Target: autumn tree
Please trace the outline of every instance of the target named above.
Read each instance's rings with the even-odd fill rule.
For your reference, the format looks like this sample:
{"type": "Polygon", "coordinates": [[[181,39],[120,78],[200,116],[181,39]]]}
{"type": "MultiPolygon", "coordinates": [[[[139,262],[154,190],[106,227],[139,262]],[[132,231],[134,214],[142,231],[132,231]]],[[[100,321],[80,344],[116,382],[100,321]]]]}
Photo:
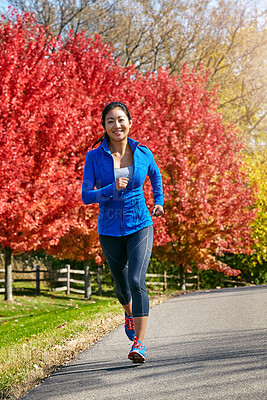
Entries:
{"type": "Polygon", "coordinates": [[[201,269],[213,269],[228,275],[238,275],[240,271],[232,269],[220,261],[217,256],[227,253],[249,253],[252,233],[250,226],[255,217],[253,209],[254,199],[244,164],[241,157],[242,144],[233,126],[223,125],[221,115],[217,110],[217,94],[206,89],[207,76],[204,72],[200,74],[190,73],[185,66],[181,78],[171,77],[163,70],[144,78],[146,88],[143,92],[143,100],[144,113],[150,115],[150,121],[146,125],[146,131],[142,133],[156,155],[157,161],[163,173],[166,202],[165,206],[166,214],[162,226],[158,226],[158,246],[157,253],[164,259],[181,266],[182,275],[185,270],[190,271],[194,265],[201,269]]]}
{"type": "Polygon", "coordinates": [[[104,262],[104,257],[101,249],[97,229],[97,216],[98,212],[96,204],[88,207],[81,205],[77,208],[76,221],[75,225],[70,226],[68,232],[63,235],[57,244],[46,249],[46,253],[62,260],[66,260],[82,261],[84,266],[85,290],[85,297],[90,300],[91,298],[92,291],[90,279],[90,261],[93,260],[100,266],[102,266],[104,262]]]}
{"type": "Polygon", "coordinates": [[[247,161],[250,178],[256,187],[256,191],[255,195],[256,199],[256,204],[258,211],[257,218],[253,221],[252,227],[255,240],[253,244],[254,253],[249,257],[242,259],[243,264],[246,264],[250,272],[251,277],[255,276],[259,278],[262,282],[266,281],[267,273],[267,152],[264,146],[258,146],[257,150],[251,155],[247,155],[248,160],[247,161]]]}
{"type": "MultiPolygon", "coordinates": [[[[62,66],[64,72],[71,82],[78,82],[76,107],[79,115],[85,117],[79,119],[79,134],[82,139],[73,149],[76,159],[75,173],[77,181],[81,182],[86,152],[91,150],[93,143],[104,133],[101,124],[101,114],[105,105],[115,99],[131,104],[135,103],[139,97],[137,81],[132,79],[136,72],[133,67],[124,68],[114,59],[112,47],[102,42],[100,36],[96,35],[93,39],[86,37],[82,32],[76,35],[71,31],[64,45],[59,50],[62,54],[61,58],[65,60],[62,66]]],[[[66,234],[62,236],[58,244],[50,247],[47,252],[61,259],[69,259],[83,261],[86,269],[88,270],[90,260],[94,260],[98,264],[103,263],[103,257],[98,239],[97,228],[97,205],[84,206],[81,199],[77,203],[76,221],[66,234]]]]}
{"type": "Polygon", "coordinates": [[[3,16],[0,25],[0,125],[1,129],[0,164],[0,242],[5,254],[6,276],[6,298],[12,300],[11,254],[46,248],[56,243],[69,228],[70,223],[75,223],[74,213],[79,191],[75,174],[76,158],[73,152],[74,144],[79,144],[80,136],[72,128],[77,125],[74,98],[70,89],[76,85],[70,85],[61,67],[60,53],[53,50],[62,45],[44,26],[36,24],[32,16],[28,14],[20,15],[12,11],[7,19],[3,16]]]}
{"type": "Polygon", "coordinates": [[[81,34],[74,36],[71,32],[64,45],[43,27],[36,24],[33,18],[29,14],[17,15],[14,11],[8,20],[3,18],[2,30],[3,56],[1,61],[3,84],[3,110],[1,122],[5,134],[2,138],[3,143],[1,158],[6,158],[5,144],[11,147],[2,169],[2,186],[1,243],[5,250],[9,273],[6,273],[7,280],[11,281],[10,257],[12,252],[30,251],[42,248],[48,252],[61,258],[83,259],[86,264],[91,259],[100,260],[100,248],[96,233],[97,215],[95,205],[85,209],[81,201],[81,183],[85,155],[102,131],[100,124],[102,108],[115,95],[124,97],[127,88],[124,84],[126,75],[130,76],[132,68],[122,68],[114,60],[110,47],[101,42],[100,36],[90,40],[81,34]],[[13,16],[17,19],[15,23],[10,22],[13,16]],[[11,121],[4,119],[8,115],[11,121]],[[11,184],[14,192],[9,190],[11,184]],[[10,52],[6,57],[8,47],[10,52]]]}
{"type": "MultiPolygon", "coordinates": [[[[114,5],[112,1],[104,0],[105,1],[93,0],[24,0],[10,0],[10,4],[21,11],[26,10],[36,15],[37,22],[45,26],[49,26],[56,36],[62,35],[60,36],[68,37],[68,33],[71,29],[76,34],[80,32],[83,29],[89,30],[92,37],[96,33],[103,33],[93,28],[97,22],[100,22],[101,18],[106,18],[107,13],[112,13],[114,9],[114,5]]],[[[117,0],[116,3],[120,3],[117,0]]]]}
{"type": "Polygon", "coordinates": [[[51,26],[55,34],[67,34],[69,27],[78,33],[83,28],[89,37],[97,33],[101,35],[103,40],[113,44],[116,50],[115,56],[120,58],[123,66],[134,64],[139,71],[156,71],[160,66],[168,67],[171,74],[181,73],[184,62],[191,68],[198,69],[201,63],[210,71],[209,88],[218,83],[220,96],[219,106],[225,120],[235,123],[249,136],[266,129],[266,117],[265,102],[267,86],[266,81],[266,62],[265,58],[267,42],[266,29],[266,7],[263,2],[255,2],[254,0],[240,1],[221,0],[216,2],[209,0],[167,1],[137,0],[134,7],[129,0],[82,1],[66,0],[11,0],[11,4],[35,12],[40,23],[51,26]]]}

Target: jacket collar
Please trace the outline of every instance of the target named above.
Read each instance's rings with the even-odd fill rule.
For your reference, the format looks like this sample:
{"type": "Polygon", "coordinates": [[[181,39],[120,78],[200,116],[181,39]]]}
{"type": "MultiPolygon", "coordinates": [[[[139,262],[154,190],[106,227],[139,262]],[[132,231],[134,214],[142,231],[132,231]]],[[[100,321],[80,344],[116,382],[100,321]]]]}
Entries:
{"type": "MultiPolygon", "coordinates": [[[[134,152],[136,148],[139,144],[139,142],[129,137],[128,138],[128,142],[130,146],[133,153],[134,153],[134,152]]],[[[109,148],[108,146],[107,139],[105,138],[102,143],[101,146],[106,152],[111,153],[109,148]]]]}

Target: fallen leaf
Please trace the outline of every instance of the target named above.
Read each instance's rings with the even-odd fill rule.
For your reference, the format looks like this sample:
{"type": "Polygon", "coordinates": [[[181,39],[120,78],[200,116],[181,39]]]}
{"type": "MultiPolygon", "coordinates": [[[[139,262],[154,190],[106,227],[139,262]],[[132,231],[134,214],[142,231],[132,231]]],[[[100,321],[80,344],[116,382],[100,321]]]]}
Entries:
{"type": "Polygon", "coordinates": [[[65,324],[61,324],[56,328],[58,329],[63,327],[67,325],[67,322],[63,323],[65,324]]]}

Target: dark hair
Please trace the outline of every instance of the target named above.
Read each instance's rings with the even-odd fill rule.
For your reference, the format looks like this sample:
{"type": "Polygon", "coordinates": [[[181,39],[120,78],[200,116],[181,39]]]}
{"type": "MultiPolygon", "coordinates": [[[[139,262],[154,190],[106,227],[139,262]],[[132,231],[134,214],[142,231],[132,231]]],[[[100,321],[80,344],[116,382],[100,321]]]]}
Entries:
{"type": "MultiPolygon", "coordinates": [[[[131,121],[131,117],[128,109],[126,105],[120,102],[111,102],[105,106],[102,112],[102,125],[105,130],[105,119],[107,114],[112,110],[116,108],[121,108],[124,112],[130,121],[131,121]]],[[[104,135],[103,135],[98,139],[96,141],[93,145],[92,148],[99,143],[104,141],[105,138],[110,139],[106,131],[104,135]]]]}

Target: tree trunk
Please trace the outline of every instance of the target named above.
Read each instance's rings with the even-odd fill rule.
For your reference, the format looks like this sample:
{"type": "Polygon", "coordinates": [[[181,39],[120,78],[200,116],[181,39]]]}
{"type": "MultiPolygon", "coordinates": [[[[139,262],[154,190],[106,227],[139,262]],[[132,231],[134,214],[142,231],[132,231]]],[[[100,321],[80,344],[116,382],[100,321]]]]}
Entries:
{"type": "Polygon", "coordinates": [[[13,301],[12,284],[12,266],[11,261],[12,249],[7,247],[5,249],[4,247],[5,266],[5,300],[12,301],[13,301]]]}
{"type": "Polygon", "coordinates": [[[185,276],[184,269],[183,265],[180,265],[180,290],[186,290],[185,280],[185,276]]]}
{"type": "Polygon", "coordinates": [[[85,272],[84,276],[85,282],[85,298],[89,300],[91,300],[91,290],[90,273],[90,265],[89,260],[84,260],[84,268],[85,272]]]}

